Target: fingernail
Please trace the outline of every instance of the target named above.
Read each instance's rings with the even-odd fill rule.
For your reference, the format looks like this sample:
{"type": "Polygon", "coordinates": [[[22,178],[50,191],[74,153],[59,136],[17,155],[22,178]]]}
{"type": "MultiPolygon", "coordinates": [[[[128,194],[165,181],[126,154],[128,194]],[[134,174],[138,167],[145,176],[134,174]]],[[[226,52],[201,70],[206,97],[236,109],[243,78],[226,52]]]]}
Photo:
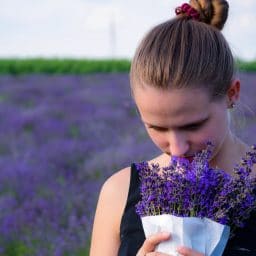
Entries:
{"type": "Polygon", "coordinates": [[[169,236],[170,234],[170,232],[163,231],[162,234],[165,236],[169,236]]]}

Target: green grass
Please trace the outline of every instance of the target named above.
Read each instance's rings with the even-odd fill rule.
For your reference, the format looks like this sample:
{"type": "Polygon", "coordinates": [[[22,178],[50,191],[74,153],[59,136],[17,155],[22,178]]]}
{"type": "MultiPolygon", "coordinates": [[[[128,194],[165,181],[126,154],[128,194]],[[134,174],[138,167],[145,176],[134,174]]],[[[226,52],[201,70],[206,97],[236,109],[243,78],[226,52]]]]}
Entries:
{"type": "Polygon", "coordinates": [[[130,68],[130,61],[123,59],[105,59],[100,60],[86,59],[50,59],[36,58],[34,59],[0,59],[0,74],[9,74],[13,75],[28,74],[32,73],[35,74],[41,73],[48,74],[77,74],[100,73],[109,73],[128,72],[130,68]]]}
{"type": "Polygon", "coordinates": [[[11,241],[6,245],[5,246],[5,250],[4,254],[0,254],[2,256],[26,256],[33,255],[33,251],[26,246],[23,242],[19,241],[11,241]]]}
{"type": "MultiPolygon", "coordinates": [[[[126,59],[74,59],[53,59],[33,58],[31,59],[0,59],[0,75],[7,74],[15,75],[28,74],[77,74],[100,73],[110,73],[129,72],[130,68],[130,60],[126,59]]],[[[240,60],[237,60],[236,62],[238,69],[247,72],[256,72],[256,61],[252,61],[248,62],[240,60]]]]}
{"type": "MultiPolygon", "coordinates": [[[[2,253],[0,253],[0,256],[34,256],[35,254],[35,252],[31,249],[26,246],[23,242],[19,241],[12,241],[7,244],[4,252],[2,253]]],[[[89,256],[89,242],[83,247],[78,249],[70,255],[69,253],[66,253],[65,256],[89,256]]]]}
{"type": "Polygon", "coordinates": [[[249,72],[256,72],[256,60],[248,62],[246,62],[241,60],[237,60],[237,65],[239,69],[239,70],[249,72]]]}

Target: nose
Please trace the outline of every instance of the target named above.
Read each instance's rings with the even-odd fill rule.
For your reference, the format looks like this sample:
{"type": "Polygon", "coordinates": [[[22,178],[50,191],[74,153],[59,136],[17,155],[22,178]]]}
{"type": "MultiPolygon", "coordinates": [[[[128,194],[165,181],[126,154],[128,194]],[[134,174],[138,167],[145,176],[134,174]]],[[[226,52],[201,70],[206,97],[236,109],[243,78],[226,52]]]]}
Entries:
{"type": "Polygon", "coordinates": [[[169,135],[168,143],[169,145],[169,151],[172,156],[175,156],[180,157],[185,156],[189,149],[189,144],[187,138],[184,133],[178,132],[171,132],[169,135]]]}

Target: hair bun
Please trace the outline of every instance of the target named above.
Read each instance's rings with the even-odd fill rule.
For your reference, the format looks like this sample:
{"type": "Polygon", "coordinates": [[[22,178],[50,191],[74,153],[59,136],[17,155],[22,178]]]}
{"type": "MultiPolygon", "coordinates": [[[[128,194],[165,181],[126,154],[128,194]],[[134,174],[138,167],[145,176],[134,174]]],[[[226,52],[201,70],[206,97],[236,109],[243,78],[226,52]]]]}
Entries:
{"type": "Polygon", "coordinates": [[[200,20],[221,30],[224,26],[228,16],[229,5],[227,1],[223,0],[190,0],[190,5],[198,11],[200,15],[200,20]]]}

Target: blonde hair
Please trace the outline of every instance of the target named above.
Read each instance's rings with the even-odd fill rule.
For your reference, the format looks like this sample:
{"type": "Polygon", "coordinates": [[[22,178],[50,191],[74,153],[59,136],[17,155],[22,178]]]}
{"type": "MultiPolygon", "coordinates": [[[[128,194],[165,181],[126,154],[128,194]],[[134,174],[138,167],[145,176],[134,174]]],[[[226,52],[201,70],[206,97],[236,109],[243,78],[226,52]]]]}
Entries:
{"type": "Polygon", "coordinates": [[[188,87],[200,87],[205,88],[213,99],[217,99],[223,97],[229,88],[233,77],[235,68],[233,56],[228,44],[220,30],[222,29],[227,19],[229,6],[226,0],[215,0],[211,1],[203,0],[191,0],[190,4],[199,14],[199,21],[195,20],[183,13],[179,14],[174,18],[156,26],[148,32],[139,45],[136,51],[131,65],[130,76],[131,85],[132,89],[139,85],[143,86],[145,84],[162,89],[188,87]]]}

